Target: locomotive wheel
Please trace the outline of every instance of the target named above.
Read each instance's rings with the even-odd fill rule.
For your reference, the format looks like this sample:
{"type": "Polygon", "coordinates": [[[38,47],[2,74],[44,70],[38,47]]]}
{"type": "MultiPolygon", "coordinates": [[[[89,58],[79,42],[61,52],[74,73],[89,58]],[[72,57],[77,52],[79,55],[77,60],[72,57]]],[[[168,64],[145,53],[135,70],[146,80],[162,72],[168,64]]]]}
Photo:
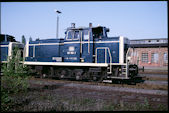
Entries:
{"type": "Polygon", "coordinates": [[[83,75],[81,76],[83,76],[83,80],[87,80],[90,79],[90,73],[88,71],[84,71],[83,75]]]}
{"type": "Polygon", "coordinates": [[[78,75],[76,75],[76,80],[80,80],[80,76],[78,75]]]}
{"type": "Polygon", "coordinates": [[[42,74],[42,78],[46,78],[48,76],[46,74],[42,74]]]}
{"type": "Polygon", "coordinates": [[[58,75],[59,79],[63,79],[66,73],[66,71],[62,69],[60,69],[58,73],[58,75]]]}
{"type": "Polygon", "coordinates": [[[74,70],[75,79],[78,80],[82,80],[82,71],[74,70]]]}
{"type": "Polygon", "coordinates": [[[95,76],[93,76],[93,81],[97,81],[97,77],[95,76]]]}
{"type": "Polygon", "coordinates": [[[101,76],[98,80],[98,82],[102,82],[104,78],[105,80],[107,77],[107,70],[102,70],[101,74],[99,75],[101,76]]]}
{"type": "Polygon", "coordinates": [[[119,75],[119,68],[118,66],[115,70],[115,76],[118,77],[119,75]]]}

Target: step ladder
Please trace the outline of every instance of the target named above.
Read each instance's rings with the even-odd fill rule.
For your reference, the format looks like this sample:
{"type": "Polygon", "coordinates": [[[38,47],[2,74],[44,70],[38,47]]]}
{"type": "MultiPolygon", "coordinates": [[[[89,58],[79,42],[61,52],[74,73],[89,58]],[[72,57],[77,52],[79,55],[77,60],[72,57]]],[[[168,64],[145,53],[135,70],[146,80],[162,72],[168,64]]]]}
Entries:
{"type": "Polygon", "coordinates": [[[126,68],[127,70],[126,65],[123,65],[121,68],[121,76],[125,77],[127,73],[125,72],[127,72],[126,68]]]}
{"type": "Polygon", "coordinates": [[[127,79],[128,75],[128,65],[126,64],[127,65],[122,65],[121,72],[121,76],[126,77],[127,79]]]}
{"type": "Polygon", "coordinates": [[[112,74],[112,65],[110,64],[108,64],[107,71],[108,74],[112,74]]]}

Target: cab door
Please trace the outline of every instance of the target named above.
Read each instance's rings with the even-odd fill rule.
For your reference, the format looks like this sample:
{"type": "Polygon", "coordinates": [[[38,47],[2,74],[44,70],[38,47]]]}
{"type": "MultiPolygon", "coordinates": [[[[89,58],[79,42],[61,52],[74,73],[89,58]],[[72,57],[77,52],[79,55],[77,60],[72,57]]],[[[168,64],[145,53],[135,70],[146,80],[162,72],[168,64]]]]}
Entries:
{"type": "Polygon", "coordinates": [[[91,63],[93,62],[93,38],[91,34],[91,31],[88,29],[86,29],[82,31],[81,46],[80,50],[81,54],[81,59],[80,57],[81,62],[83,62],[88,63],[86,62],[91,63]]]}

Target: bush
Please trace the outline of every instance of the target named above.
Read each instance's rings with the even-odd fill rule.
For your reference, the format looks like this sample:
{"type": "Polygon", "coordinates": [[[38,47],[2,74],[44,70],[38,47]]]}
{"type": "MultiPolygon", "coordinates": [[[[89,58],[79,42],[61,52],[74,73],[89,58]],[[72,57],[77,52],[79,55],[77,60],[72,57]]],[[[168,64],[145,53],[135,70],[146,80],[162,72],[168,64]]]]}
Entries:
{"type": "Polygon", "coordinates": [[[8,57],[8,62],[7,64],[3,64],[2,68],[3,76],[1,76],[1,110],[3,111],[7,111],[10,107],[11,103],[12,105],[12,100],[9,95],[14,94],[16,94],[21,91],[24,92],[27,90],[28,86],[28,77],[29,73],[28,72],[28,68],[21,63],[22,59],[20,56],[22,56],[19,53],[19,49],[17,48],[15,48],[12,54],[12,57],[8,57]]]}

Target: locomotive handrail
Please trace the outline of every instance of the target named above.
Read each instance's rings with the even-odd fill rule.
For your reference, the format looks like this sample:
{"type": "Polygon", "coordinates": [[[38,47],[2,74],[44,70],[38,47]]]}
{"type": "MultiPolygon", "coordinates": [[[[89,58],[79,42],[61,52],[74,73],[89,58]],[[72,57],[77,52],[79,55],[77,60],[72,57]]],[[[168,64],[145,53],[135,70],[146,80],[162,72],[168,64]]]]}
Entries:
{"type": "Polygon", "coordinates": [[[83,49],[81,48],[83,47],[82,44],[82,31],[81,33],[80,36],[81,34],[80,41],[80,52],[81,54],[83,49]]]}
{"type": "Polygon", "coordinates": [[[88,42],[88,52],[90,55],[90,32],[88,30],[88,37],[89,35],[88,42]]]}
{"type": "Polygon", "coordinates": [[[111,74],[112,72],[112,64],[111,66],[112,60],[112,58],[109,47],[108,50],[110,58],[110,72],[107,73],[111,74]]]}
{"type": "Polygon", "coordinates": [[[128,78],[128,54],[131,48],[128,48],[126,55],[126,78],[128,78]]]}

